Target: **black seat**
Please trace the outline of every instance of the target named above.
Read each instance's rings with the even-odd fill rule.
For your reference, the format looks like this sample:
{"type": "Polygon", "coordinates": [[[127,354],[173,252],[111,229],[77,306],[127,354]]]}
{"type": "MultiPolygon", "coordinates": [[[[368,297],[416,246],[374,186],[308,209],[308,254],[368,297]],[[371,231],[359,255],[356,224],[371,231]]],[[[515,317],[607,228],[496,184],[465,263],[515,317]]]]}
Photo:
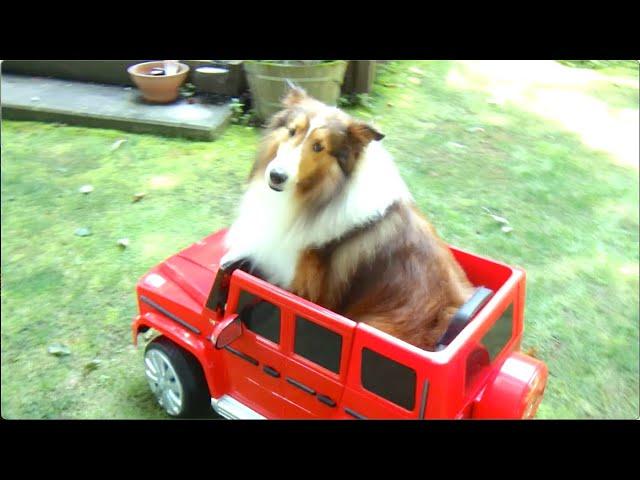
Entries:
{"type": "Polygon", "coordinates": [[[483,287],[478,287],[468,301],[463,304],[453,316],[447,329],[440,339],[436,350],[441,350],[448,346],[451,342],[474,317],[493,295],[493,290],[483,287]]]}

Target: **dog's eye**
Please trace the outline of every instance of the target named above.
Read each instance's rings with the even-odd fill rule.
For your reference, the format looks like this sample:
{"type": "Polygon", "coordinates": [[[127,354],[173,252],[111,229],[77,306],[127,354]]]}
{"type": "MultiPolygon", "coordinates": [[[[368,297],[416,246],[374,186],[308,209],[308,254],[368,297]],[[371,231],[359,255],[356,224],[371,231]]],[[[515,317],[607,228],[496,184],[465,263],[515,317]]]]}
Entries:
{"type": "Polygon", "coordinates": [[[296,129],[294,128],[290,128],[289,131],[290,136],[294,136],[296,132],[296,129]]]}
{"type": "Polygon", "coordinates": [[[323,150],[323,146],[319,143],[317,142],[313,144],[313,148],[312,146],[314,152],[319,152],[323,150]]]}

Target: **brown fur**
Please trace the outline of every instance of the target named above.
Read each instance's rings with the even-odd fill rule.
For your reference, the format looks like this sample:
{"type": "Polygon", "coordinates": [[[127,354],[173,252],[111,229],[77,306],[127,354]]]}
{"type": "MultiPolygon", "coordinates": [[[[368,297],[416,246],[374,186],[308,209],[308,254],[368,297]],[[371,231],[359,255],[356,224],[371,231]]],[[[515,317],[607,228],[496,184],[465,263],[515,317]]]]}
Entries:
{"type": "MultiPolygon", "coordinates": [[[[308,249],[299,256],[295,277],[290,290],[299,295],[356,321],[366,323],[424,349],[433,350],[455,312],[471,295],[472,287],[466,276],[434,229],[413,205],[397,202],[389,208],[382,219],[319,248],[308,249]]],[[[336,112],[326,121],[326,127],[316,129],[302,146],[296,191],[299,202],[306,215],[311,215],[334,199],[347,182],[367,144],[373,140],[379,140],[384,136],[370,126],[353,120],[341,112],[336,112]]],[[[282,142],[302,142],[313,116],[325,113],[324,106],[295,89],[283,102],[287,109],[274,116],[253,169],[252,177],[262,175],[282,142]]]]}
{"type": "Polygon", "coordinates": [[[432,227],[413,207],[403,204],[395,204],[381,221],[345,240],[321,249],[309,249],[300,257],[292,289],[297,294],[356,321],[366,323],[424,349],[432,350],[446,329],[453,314],[472,294],[472,286],[442,240],[438,238],[432,227]]]}

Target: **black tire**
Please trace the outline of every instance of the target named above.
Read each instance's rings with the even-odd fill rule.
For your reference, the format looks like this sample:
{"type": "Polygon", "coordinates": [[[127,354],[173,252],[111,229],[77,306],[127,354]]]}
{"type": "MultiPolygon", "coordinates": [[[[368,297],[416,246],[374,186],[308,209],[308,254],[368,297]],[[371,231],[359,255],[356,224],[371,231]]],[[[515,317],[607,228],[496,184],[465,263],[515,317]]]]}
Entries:
{"type": "Polygon", "coordinates": [[[151,389],[160,405],[169,416],[176,418],[209,418],[214,416],[210,401],[210,396],[207,384],[200,363],[193,355],[164,336],[160,336],[149,343],[145,349],[144,360],[160,358],[168,362],[175,373],[175,377],[180,384],[182,392],[180,406],[176,412],[175,405],[173,410],[168,409],[160,400],[151,387],[151,383],[159,384],[147,377],[151,389]],[[159,351],[160,355],[155,354],[154,351],[159,351]]]}

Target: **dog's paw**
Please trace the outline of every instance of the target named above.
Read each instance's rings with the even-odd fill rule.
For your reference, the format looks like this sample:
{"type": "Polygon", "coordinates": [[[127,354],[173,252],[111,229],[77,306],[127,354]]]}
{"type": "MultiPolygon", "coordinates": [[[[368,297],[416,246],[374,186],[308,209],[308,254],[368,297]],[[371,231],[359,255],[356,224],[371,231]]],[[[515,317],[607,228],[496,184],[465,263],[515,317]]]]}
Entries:
{"type": "Polygon", "coordinates": [[[233,252],[231,251],[227,251],[221,258],[219,263],[221,267],[222,268],[223,268],[239,258],[239,256],[233,252]]]}
{"type": "Polygon", "coordinates": [[[234,261],[229,259],[225,260],[226,259],[221,259],[220,265],[220,269],[225,271],[229,271],[233,265],[234,263],[234,261]]]}
{"type": "Polygon", "coordinates": [[[229,272],[238,268],[242,266],[246,262],[248,261],[247,257],[235,255],[232,253],[227,253],[221,258],[220,263],[220,268],[225,271],[229,272]]]}

